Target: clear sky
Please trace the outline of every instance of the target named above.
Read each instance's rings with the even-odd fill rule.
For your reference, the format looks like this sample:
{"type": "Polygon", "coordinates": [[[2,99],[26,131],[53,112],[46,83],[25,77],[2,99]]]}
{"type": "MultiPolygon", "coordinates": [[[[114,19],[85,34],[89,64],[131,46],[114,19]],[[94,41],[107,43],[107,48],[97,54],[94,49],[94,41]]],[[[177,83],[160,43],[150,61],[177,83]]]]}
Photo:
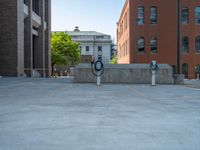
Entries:
{"type": "Polygon", "coordinates": [[[116,37],[116,24],[120,16],[125,0],[52,0],[52,30],[55,31],[64,31],[66,30],[71,31],[73,30],[75,26],[79,26],[80,30],[87,31],[96,31],[111,35],[112,37],[116,37]]]}

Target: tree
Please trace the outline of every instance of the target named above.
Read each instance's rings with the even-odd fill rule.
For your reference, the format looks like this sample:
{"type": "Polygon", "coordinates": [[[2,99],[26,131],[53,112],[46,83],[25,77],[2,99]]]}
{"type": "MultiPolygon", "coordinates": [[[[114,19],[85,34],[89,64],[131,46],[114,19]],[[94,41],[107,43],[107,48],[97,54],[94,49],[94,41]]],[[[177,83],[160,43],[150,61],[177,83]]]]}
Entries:
{"type": "Polygon", "coordinates": [[[115,56],[110,60],[110,64],[117,64],[117,57],[115,56]]]}
{"type": "Polygon", "coordinates": [[[52,33],[51,41],[52,57],[52,64],[51,62],[52,70],[52,75],[54,70],[55,65],[65,65],[69,63],[70,62],[74,65],[78,63],[79,63],[80,59],[80,54],[79,43],[76,43],[72,41],[70,36],[67,33],[61,32],[57,33],[52,33]]]}

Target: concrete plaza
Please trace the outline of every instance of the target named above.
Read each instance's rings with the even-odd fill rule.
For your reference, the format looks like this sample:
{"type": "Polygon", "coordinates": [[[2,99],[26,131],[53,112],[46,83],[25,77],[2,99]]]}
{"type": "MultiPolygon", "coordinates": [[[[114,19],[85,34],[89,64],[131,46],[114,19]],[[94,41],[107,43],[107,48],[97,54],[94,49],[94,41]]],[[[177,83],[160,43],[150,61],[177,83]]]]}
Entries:
{"type": "Polygon", "coordinates": [[[116,84],[108,84],[97,87],[95,84],[72,84],[69,79],[58,79],[4,78],[0,78],[0,150],[200,150],[200,89],[183,86],[171,85],[160,85],[153,87],[148,85],[116,84]]]}

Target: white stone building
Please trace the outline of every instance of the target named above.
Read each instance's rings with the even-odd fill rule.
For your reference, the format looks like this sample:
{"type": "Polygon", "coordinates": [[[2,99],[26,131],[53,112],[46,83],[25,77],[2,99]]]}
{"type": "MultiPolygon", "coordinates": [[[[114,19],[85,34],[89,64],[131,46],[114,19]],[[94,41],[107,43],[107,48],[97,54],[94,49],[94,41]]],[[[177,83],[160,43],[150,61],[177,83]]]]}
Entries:
{"type": "Polygon", "coordinates": [[[109,63],[109,62],[111,58],[111,46],[112,42],[111,37],[112,36],[104,34],[94,31],[80,31],[77,26],[74,31],[65,31],[71,36],[72,40],[72,41],[80,43],[81,56],[82,55],[90,55],[94,56],[97,61],[98,58],[102,58],[103,63],[109,63]]]}

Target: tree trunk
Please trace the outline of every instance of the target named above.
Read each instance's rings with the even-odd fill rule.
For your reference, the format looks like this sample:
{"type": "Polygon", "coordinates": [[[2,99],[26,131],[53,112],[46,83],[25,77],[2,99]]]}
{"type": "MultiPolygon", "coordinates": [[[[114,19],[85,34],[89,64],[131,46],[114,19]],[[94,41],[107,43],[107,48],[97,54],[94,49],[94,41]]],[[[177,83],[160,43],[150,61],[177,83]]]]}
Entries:
{"type": "Polygon", "coordinates": [[[51,72],[52,76],[54,76],[54,68],[55,64],[52,64],[52,74],[51,72]]]}

